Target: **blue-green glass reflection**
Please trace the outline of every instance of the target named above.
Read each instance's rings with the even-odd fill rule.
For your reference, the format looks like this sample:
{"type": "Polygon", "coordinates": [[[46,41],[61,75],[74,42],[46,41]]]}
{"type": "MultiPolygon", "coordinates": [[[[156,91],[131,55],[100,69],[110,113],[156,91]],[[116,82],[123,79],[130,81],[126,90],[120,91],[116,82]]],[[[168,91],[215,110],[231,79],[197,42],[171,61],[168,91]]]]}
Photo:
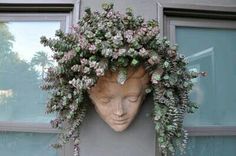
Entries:
{"type": "Polygon", "coordinates": [[[37,133],[39,134],[33,133],[26,133],[6,132],[0,132],[0,155],[3,156],[52,156],[58,156],[58,154],[55,149],[49,145],[55,143],[55,134],[43,134],[37,133]]]}
{"type": "Polygon", "coordinates": [[[179,46],[179,51],[187,56],[190,63],[189,66],[189,70],[202,71],[207,71],[208,75],[206,78],[200,78],[193,80],[195,84],[193,91],[191,94],[193,100],[199,104],[200,108],[195,114],[188,115],[185,121],[185,125],[190,126],[215,126],[222,125],[231,126],[236,125],[236,112],[235,114],[236,106],[236,98],[235,94],[236,82],[235,84],[236,76],[236,72],[235,68],[236,64],[236,29],[217,29],[205,28],[183,27],[176,27],[176,41],[179,46]]]}
{"type": "Polygon", "coordinates": [[[60,29],[60,22],[55,21],[51,22],[8,22],[6,23],[0,22],[0,121],[9,121],[32,122],[49,122],[53,116],[45,116],[45,106],[47,99],[47,93],[42,91],[39,86],[42,84],[42,78],[45,77],[45,73],[48,67],[55,64],[50,57],[51,57],[52,53],[50,49],[44,47],[40,43],[40,37],[43,35],[50,37],[54,36],[55,30],[60,29]]]}
{"type": "MultiPolygon", "coordinates": [[[[235,156],[236,154],[236,147],[235,149],[236,141],[236,137],[226,137],[220,136],[218,137],[211,136],[207,137],[190,137],[188,145],[186,150],[186,154],[183,154],[182,156],[235,156]]],[[[179,153],[178,156],[181,156],[179,153]]]]}

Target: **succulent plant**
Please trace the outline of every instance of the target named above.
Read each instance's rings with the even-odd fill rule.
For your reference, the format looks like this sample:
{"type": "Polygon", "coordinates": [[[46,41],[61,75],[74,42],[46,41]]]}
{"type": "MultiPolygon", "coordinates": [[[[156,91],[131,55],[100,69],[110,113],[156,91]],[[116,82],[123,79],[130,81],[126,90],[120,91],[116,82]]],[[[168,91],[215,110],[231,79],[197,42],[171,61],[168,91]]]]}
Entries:
{"type": "Polygon", "coordinates": [[[191,79],[205,73],[196,73],[187,71],[187,63],[184,57],[177,53],[176,45],[171,46],[168,40],[159,36],[159,29],[157,21],[153,20],[146,21],[140,16],[134,16],[132,11],[129,7],[124,15],[113,9],[113,4],[102,4],[103,13],[93,12],[88,7],[85,11],[85,15],[77,24],[73,26],[73,31],[70,33],[65,33],[59,29],[55,34],[56,38],[51,38],[41,37],[41,43],[51,48],[54,52],[53,58],[57,61],[57,65],[48,69],[47,76],[44,84],[42,88],[49,91],[51,96],[47,104],[47,113],[57,112],[57,118],[51,122],[54,128],[62,129],[58,142],[54,147],[60,147],[71,139],[74,141],[74,155],[79,155],[79,132],[82,122],[85,117],[89,99],[87,91],[94,85],[99,77],[109,70],[115,71],[119,71],[118,82],[122,85],[126,79],[126,71],[129,67],[136,68],[143,65],[150,76],[150,88],[147,93],[153,94],[153,103],[154,107],[152,115],[159,144],[162,154],[166,156],[168,152],[175,153],[177,147],[183,149],[186,145],[187,137],[186,132],[183,128],[183,119],[186,114],[197,107],[189,98],[188,94],[193,85],[191,79]]]}

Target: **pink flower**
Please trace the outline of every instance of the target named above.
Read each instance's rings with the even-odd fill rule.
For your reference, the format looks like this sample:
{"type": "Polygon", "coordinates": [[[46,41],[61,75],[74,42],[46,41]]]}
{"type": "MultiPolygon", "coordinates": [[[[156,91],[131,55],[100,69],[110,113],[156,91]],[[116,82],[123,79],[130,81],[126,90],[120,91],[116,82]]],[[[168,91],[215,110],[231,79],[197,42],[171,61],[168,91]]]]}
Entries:
{"type": "Polygon", "coordinates": [[[85,65],[88,64],[88,60],[84,58],[80,60],[81,64],[81,65],[85,65]]]}
{"type": "Polygon", "coordinates": [[[98,64],[96,61],[89,61],[89,64],[90,68],[97,68],[98,64]]]}
{"type": "Polygon", "coordinates": [[[128,43],[132,42],[134,33],[132,30],[128,30],[124,32],[124,37],[126,38],[128,43]]]}
{"type": "Polygon", "coordinates": [[[113,53],[112,57],[115,59],[116,59],[120,56],[117,48],[113,53]]]}
{"type": "Polygon", "coordinates": [[[118,45],[122,42],[123,38],[121,34],[122,33],[117,33],[113,38],[113,40],[114,44],[118,45]]]}
{"type": "Polygon", "coordinates": [[[147,32],[147,28],[146,27],[142,27],[140,30],[143,32],[147,32]]]}
{"type": "Polygon", "coordinates": [[[89,46],[89,51],[91,51],[91,53],[95,54],[96,50],[96,46],[92,44],[92,45],[89,46]]]}
{"type": "Polygon", "coordinates": [[[121,56],[125,54],[126,53],[126,49],[123,48],[118,50],[118,55],[121,56]]]}
{"type": "Polygon", "coordinates": [[[88,67],[84,67],[83,72],[84,74],[85,72],[85,74],[90,72],[90,68],[88,67]]]}
{"type": "Polygon", "coordinates": [[[113,16],[113,12],[111,11],[109,11],[106,16],[108,18],[112,17],[113,16]]]}
{"type": "Polygon", "coordinates": [[[148,59],[149,64],[154,65],[154,64],[158,64],[160,62],[160,58],[157,56],[152,56],[152,57],[148,59]]]}
{"type": "Polygon", "coordinates": [[[150,31],[148,31],[147,36],[152,37],[156,36],[157,34],[158,36],[159,31],[158,27],[153,27],[155,28],[150,28],[150,31]]]}
{"type": "Polygon", "coordinates": [[[148,55],[148,51],[144,48],[141,48],[139,51],[140,56],[142,56],[143,57],[148,55]]]}
{"type": "Polygon", "coordinates": [[[79,45],[81,48],[82,49],[87,49],[88,45],[88,41],[82,36],[79,36],[79,45]]]}
{"type": "Polygon", "coordinates": [[[71,70],[76,71],[74,72],[79,71],[80,71],[80,67],[77,63],[75,66],[74,64],[71,68],[71,70]]]}
{"type": "Polygon", "coordinates": [[[59,63],[64,63],[69,61],[75,57],[76,55],[75,51],[72,50],[68,52],[64,54],[64,55],[59,61],[59,63]]]}
{"type": "Polygon", "coordinates": [[[80,30],[79,26],[75,25],[72,25],[71,27],[75,32],[79,32],[80,30]]]}
{"type": "Polygon", "coordinates": [[[104,69],[103,68],[100,68],[96,69],[96,75],[99,76],[103,76],[104,74],[104,69]]]}

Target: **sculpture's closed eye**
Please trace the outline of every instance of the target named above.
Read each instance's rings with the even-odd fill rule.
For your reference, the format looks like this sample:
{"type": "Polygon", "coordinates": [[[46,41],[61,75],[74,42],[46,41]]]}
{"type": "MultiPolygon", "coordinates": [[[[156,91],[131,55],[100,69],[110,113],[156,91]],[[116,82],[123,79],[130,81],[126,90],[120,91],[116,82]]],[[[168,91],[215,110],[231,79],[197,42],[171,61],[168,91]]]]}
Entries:
{"type": "Polygon", "coordinates": [[[107,97],[102,97],[101,99],[100,97],[100,102],[104,103],[105,104],[110,102],[111,100],[111,98],[107,97]]]}
{"type": "Polygon", "coordinates": [[[138,100],[139,96],[133,96],[135,95],[131,96],[128,96],[127,98],[129,102],[136,102],[138,100]]]}

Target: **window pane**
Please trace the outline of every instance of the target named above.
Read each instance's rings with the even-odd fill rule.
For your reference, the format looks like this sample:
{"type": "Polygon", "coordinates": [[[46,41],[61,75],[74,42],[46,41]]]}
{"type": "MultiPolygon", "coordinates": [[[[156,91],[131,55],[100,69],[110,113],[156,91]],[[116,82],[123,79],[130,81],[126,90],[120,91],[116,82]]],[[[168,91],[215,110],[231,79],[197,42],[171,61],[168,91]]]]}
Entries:
{"type": "Polygon", "coordinates": [[[6,132],[0,132],[0,155],[3,156],[52,156],[57,156],[58,154],[55,149],[49,145],[55,143],[56,139],[55,138],[55,134],[46,134],[26,133],[6,132]]]}
{"type": "Polygon", "coordinates": [[[235,114],[236,106],[236,98],[235,94],[236,82],[235,84],[236,76],[236,72],[235,68],[236,64],[236,29],[218,29],[204,28],[182,27],[176,27],[176,42],[178,43],[180,52],[186,55],[190,63],[189,68],[190,70],[201,71],[207,71],[208,75],[207,77],[193,80],[195,85],[191,94],[193,100],[197,102],[200,106],[200,109],[194,114],[189,115],[186,119],[185,125],[192,126],[201,126],[222,125],[231,126],[236,125],[236,112],[235,114]]]}
{"type": "MultiPolygon", "coordinates": [[[[184,156],[235,156],[236,154],[236,149],[235,147],[236,143],[236,139],[235,135],[233,138],[232,136],[228,137],[218,136],[220,137],[216,137],[210,136],[212,137],[190,137],[189,143],[186,150],[186,154],[182,155],[184,156]]],[[[180,156],[181,156],[180,154],[176,154],[180,156]]]]}
{"type": "Polygon", "coordinates": [[[47,93],[42,91],[39,86],[42,84],[42,78],[45,77],[45,72],[49,66],[55,64],[50,57],[52,53],[49,48],[45,48],[40,43],[40,37],[43,35],[50,37],[54,36],[55,30],[60,29],[60,22],[53,21],[49,22],[6,22],[8,23],[1,22],[0,25],[0,121],[42,122],[48,122],[53,116],[45,116],[45,106],[47,93]]]}

